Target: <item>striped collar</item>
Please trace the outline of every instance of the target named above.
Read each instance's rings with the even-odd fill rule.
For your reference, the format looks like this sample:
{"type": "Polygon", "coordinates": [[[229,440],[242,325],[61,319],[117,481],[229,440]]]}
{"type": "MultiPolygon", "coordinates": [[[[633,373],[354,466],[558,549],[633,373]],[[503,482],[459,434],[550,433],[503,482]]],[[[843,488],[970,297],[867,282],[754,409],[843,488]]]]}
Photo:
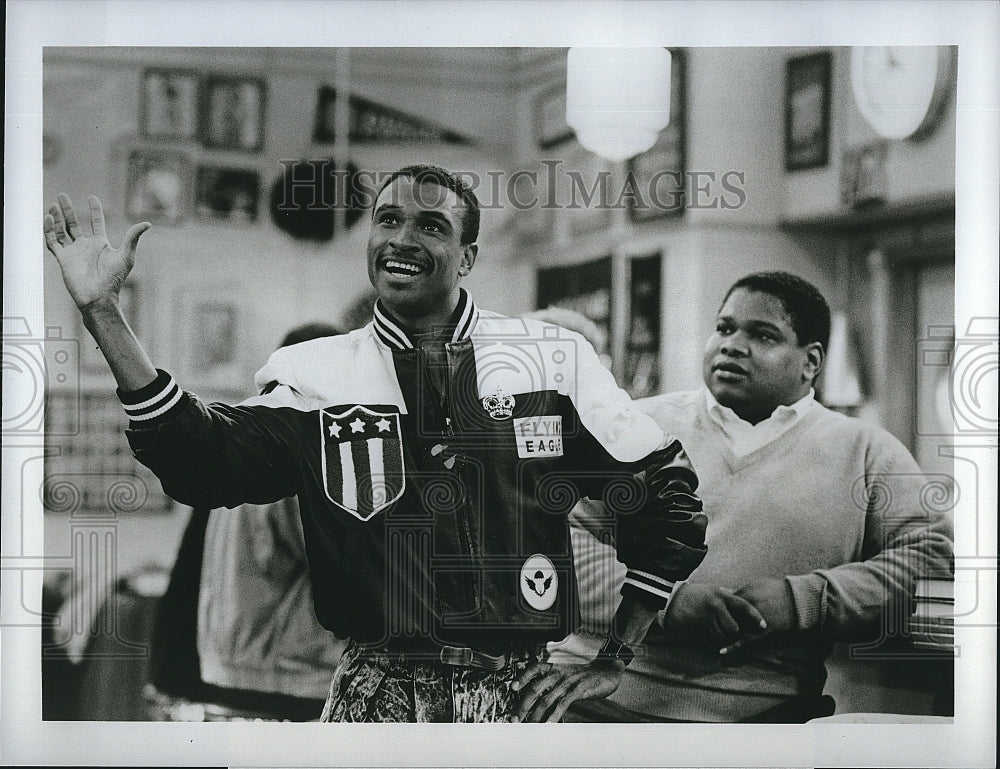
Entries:
{"type": "MultiPolygon", "coordinates": [[[[415,343],[401,322],[394,318],[379,298],[375,303],[373,325],[376,336],[388,347],[400,350],[415,348],[415,343]]],[[[479,310],[469,294],[464,288],[460,288],[460,296],[457,306],[443,329],[453,342],[461,341],[469,337],[479,317],[479,310]]]]}

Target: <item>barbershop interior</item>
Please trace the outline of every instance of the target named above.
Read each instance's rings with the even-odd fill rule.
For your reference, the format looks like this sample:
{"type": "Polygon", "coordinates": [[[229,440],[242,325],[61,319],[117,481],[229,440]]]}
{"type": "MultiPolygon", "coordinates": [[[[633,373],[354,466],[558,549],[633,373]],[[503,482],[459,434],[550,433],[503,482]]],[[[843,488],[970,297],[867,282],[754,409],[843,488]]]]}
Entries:
{"type": "MultiPolygon", "coordinates": [[[[481,308],[513,317],[551,307],[586,317],[601,359],[632,399],[702,387],[702,355],[725,292],[737,279],[757,271],[789,271],[816,285],[831,306],[831,337],[815,398],[827,407],[880,426],[901,441],[936,487],[929,504],[951,511],[971,471],[941,448],[956,415],[948,384],[955,344],[955,207],[957,47],[809,47],[637,49],[497,48],[46,48],[43,57],[43,188],[46,204],[65,192],[84,214],[89,194],[101,199],[112,244],[135,222],[151,222],[121,297],[122,311],[154,363],[206,402],[237,403],[255,395],[254,374],[293,328],[324,322],[346,332],[369,324],[374,298],[365,259],[373,196],[382,175],[412,163],[432,163],[461,173],[481,201],[478,260],[463,284],[481,308]]],[[[62,284],[57,262],[47,253],[44,270],[47,382],[41,499],[44,519],[43,718],[53,721],[254,720],[253,706],[169,698],[151,682],[149,649],[157,612],[193,510],[171,500],[130,451],[114,380],[62,284]]],[[[955,651],[948,579],[928,584],[924,622],[892,621],[877,643],[835,643],[822,691],[836,702],[835,715],[904,721],[953,717],[955,651]]]]}

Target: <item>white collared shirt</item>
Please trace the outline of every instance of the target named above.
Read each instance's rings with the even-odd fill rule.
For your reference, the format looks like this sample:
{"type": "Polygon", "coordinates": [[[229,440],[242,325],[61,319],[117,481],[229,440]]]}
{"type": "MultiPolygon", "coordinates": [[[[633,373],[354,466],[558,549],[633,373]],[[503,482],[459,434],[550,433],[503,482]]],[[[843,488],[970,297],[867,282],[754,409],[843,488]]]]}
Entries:
{"type": "Polygon", "coordinates": [[[710,391],[706,387],[705,392],[707,410],[711,419],[720,425],[730,439],[731,449],[736,456],[743,457],[771,443],[796,424],[812,408],[816,405],[814,389],[810,388],[809,393],[790,406],[779,405],[769,417],[754,425],[740,418],[732,409],[719,404],[710,391]]]}

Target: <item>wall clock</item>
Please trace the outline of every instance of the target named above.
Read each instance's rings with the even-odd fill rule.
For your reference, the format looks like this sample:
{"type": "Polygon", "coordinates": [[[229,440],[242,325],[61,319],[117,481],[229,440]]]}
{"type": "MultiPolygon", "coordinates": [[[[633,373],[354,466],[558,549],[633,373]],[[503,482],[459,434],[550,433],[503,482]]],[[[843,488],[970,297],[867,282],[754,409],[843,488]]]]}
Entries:
{"type": "Polygon", "coordinates": [[[929,134],[942,116],[944,102],[953,85],[955,48],[946,46],[875,46],[853,48],[851,54],[851,82],[854,99],[863,117],[881,136],[891,139],[900,139],[929,134]]]}

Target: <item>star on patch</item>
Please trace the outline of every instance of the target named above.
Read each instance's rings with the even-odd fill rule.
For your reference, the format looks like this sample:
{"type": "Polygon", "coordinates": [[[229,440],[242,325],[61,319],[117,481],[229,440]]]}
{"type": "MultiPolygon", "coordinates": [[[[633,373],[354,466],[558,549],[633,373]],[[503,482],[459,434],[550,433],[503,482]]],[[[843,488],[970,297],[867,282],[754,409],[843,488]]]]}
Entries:
{"type": "Polygon", "coordinates": [[[341,430],[341,426],[337,422],[333,421],[329,426],[330,436],[339,438],[341,430]]]}
{"type": "Polygon", "coordinates": [[[358,417],[348,425],[351,427],[352,433],[360,433],[364,432],[365,423],[358,417]]]}
{"type": "Polygon", "coordinates": [[[383,417],[383,418],[377,421],[376,425],[380,433],[381,432],[388,432],[391,426],[389,420],[383,417]]]}

